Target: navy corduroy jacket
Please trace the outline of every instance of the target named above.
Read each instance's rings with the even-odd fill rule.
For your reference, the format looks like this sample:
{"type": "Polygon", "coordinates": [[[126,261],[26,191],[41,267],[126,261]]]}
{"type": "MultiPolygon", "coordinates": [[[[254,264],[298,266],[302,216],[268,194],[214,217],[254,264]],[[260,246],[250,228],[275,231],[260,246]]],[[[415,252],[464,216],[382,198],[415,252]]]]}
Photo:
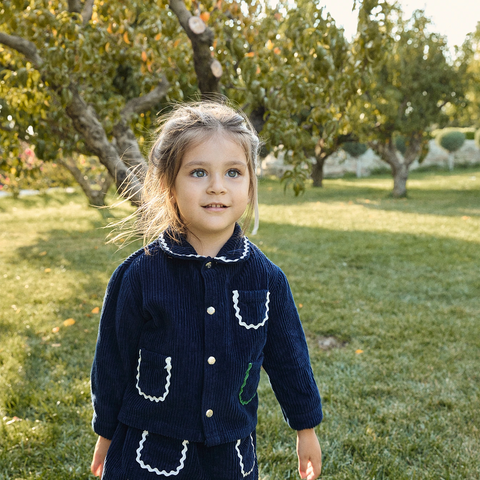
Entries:
{"type": "Polygon", "coordinates": [[[299,430],[314,427],[322,421],[321,401],[311,368],[304,334],[286,277],[260,250],[241,234],[239,226],[215,258],[199,256],[186,240],[173,241],[166,232],[148,248],[148,254],[141,248],[117,268],[110,281],[105,295],[91,379],[92,397],[94,409],[93,426],[96,433],[111,440],[119,421],[135,428],[174,438],[204,443],[210,446],[245,438],[256,428],[258,403],[257,390],[262,364],[267,373],[286,420],[293,429],[299,430]]]}

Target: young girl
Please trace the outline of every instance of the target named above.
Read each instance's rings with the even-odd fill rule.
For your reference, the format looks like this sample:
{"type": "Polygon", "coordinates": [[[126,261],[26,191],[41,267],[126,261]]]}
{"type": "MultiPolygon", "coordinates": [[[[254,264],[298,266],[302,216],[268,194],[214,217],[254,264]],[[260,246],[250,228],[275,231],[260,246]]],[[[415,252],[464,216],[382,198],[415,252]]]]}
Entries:
{"type": "Polygon", "coordinates": [[[248,119],[229,107],[215,102],[179,106],[164,122],[150,156],[138,226],[143,230],[146,246],[132,255],[114,272],[106,291],[92,372],[93,428],[99,436],[92,461],[92,473],[106,480],[143,480],[170,477],[180,480],[258,480],[255,432],[258,402],[257,391],[261,367],[265,368],[288,425],[297,431],[297,447],[300,477],[312,480],[320,476],[321,450],[313,428],[322,421],[321,402],[310,364],[305,337],[285,274],[248,240],[237,222],[244,216],[244,230],[258,203],[255,170],[259,141],[248,119]]]}

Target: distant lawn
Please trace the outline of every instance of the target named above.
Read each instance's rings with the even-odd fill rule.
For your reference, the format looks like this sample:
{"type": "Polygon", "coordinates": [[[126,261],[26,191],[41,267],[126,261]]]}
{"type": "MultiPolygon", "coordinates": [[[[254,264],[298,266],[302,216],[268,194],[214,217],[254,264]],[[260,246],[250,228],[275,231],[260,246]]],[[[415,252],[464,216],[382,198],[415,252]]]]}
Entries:
{"type": "MultiPolygon", "coordinates": [[[[395,200],[388,197],[393,181],[387,176],[326,180],[324,189],[308,188],[306,194],[298,198],[283,193],[283,186],[272,180],[260,181],[261,224],[259,234],[252,238],[272,260],[284,269],[291,283],[311,349],[312,361],[324,403],[326,421],[317,429],[324,453],[324,479],[480,479],[479,389],[480,385],[480,169],[449,172],[413,172],[408,183],[409,199],[395,200]],[[333,337],[336,347],[326,351],[319,347],[325,337],[333,337]]],[[[0,281],[0,478],[7,480],[42,479],[53,480],[93,478],[88,472],[95,437],[90,428],[89,371],[93,355],[103,293],[111,272],[138,244],[119,251],[104,245],[108,212],[88,208],[82,194],[57,194],[20,199],[0,198],[0,281]],[[71,327],[64,324],[68,318],[76,321],[71,327]]],[[[263,480],[297,478],[294,434],[285,424],[265,376],[260,385],[258,456],[263,480]]]]}

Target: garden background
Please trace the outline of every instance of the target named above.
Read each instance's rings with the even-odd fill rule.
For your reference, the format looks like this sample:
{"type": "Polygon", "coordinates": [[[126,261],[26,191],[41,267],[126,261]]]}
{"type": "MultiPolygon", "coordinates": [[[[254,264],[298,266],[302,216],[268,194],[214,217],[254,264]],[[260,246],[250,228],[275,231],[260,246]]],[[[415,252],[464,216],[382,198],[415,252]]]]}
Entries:
{"type": "MultiPolygon", "coordinates": [[[[358,33],[350,40],[319,1],[278,2],[275,6],[259,1],[190,1],[126,2],[29,0],[3,2],[0,6],[0,186],[8,195],[0,198],[1,292],[0,307],[0,479],[93,478],[88,470],[95,438],[90,426],[91,415],[89,375],[105,286],[116,265],[141,244],[118,247],[105,244],[108,223],[134,211],[140,200],[144,170],[159,111],[168,111],[174,102],[222,95],[245,111],[266,143],[261,155],[285,158],[282,180],[265,174],[260,179],[260,231],[252,240],[287,273],[308,339],[314,369],[325,406],[325,421],[317,428],[324,455],[324,479],[479,479],[479,311],[478,290],[480,167],[472,165],[459,166],[454,157],[466,140],[480,144],[480,28],[468,35],[462,45],[452,51],[421,10],[405,19],[397,3],[372,0],[358,2],[358,33]],[[339,154],[354,163],[370,148],[388,170],[365,177],[324,178],[324,166],[339,154]],[[423,163],[434,140],[449,161],[437,167],[423,163]],[[115,203],[130,188],[134,201],[113,209],[98,207],[115,203]],[[39,196],[20,195],[25,188],[39,189],[39,196]]],[[[266,378],[261,377],[258,452],[262,480],[297,478],[294,436],[285,423],[266,378]]]]}

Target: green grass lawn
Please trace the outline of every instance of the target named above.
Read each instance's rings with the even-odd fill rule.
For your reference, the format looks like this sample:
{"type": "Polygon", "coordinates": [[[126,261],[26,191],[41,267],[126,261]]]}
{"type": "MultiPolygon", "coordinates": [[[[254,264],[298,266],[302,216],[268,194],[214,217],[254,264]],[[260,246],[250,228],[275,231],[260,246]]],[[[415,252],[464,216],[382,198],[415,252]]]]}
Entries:
{"type": "MultiPolygon", "coordinates": [[[[261,221],[259,234],[251,239],[288,275],[309,341],[314,370],[324,402],[325,420],[317,430],[324,453],[324,479],[480,479],[479,383],[480,378],[480,169],[445,173],[411,173],[408,199],[394,200],[387,196],[393,184],[389,176],[325,181],[325,189],[309,189],[299,199],[284,193],[280,183],[263,179],[260,186],[261,221]],[[338,347],[324,351],[319,344],[324,337],[335,337],[338,347]]],[[[103,293],[111,272],[138,244],[119,251],[104,244],[109,212],[88,208],[82,194],[55,194],[20,199],[0,198],[0,283],[0,479],[92,479],[88,472],[95,437],[90,427],[89,371],[93,355],[103,293]],[[66,326],[64,321],[74,319],[74,325],[66,326]]],[[[285,424],[265,376],[259,390],[258,455],[262,480],[297,478],[294,434],[285,424]]],[[[112,212],[118,218],[125,211],[112,212]]]]}

